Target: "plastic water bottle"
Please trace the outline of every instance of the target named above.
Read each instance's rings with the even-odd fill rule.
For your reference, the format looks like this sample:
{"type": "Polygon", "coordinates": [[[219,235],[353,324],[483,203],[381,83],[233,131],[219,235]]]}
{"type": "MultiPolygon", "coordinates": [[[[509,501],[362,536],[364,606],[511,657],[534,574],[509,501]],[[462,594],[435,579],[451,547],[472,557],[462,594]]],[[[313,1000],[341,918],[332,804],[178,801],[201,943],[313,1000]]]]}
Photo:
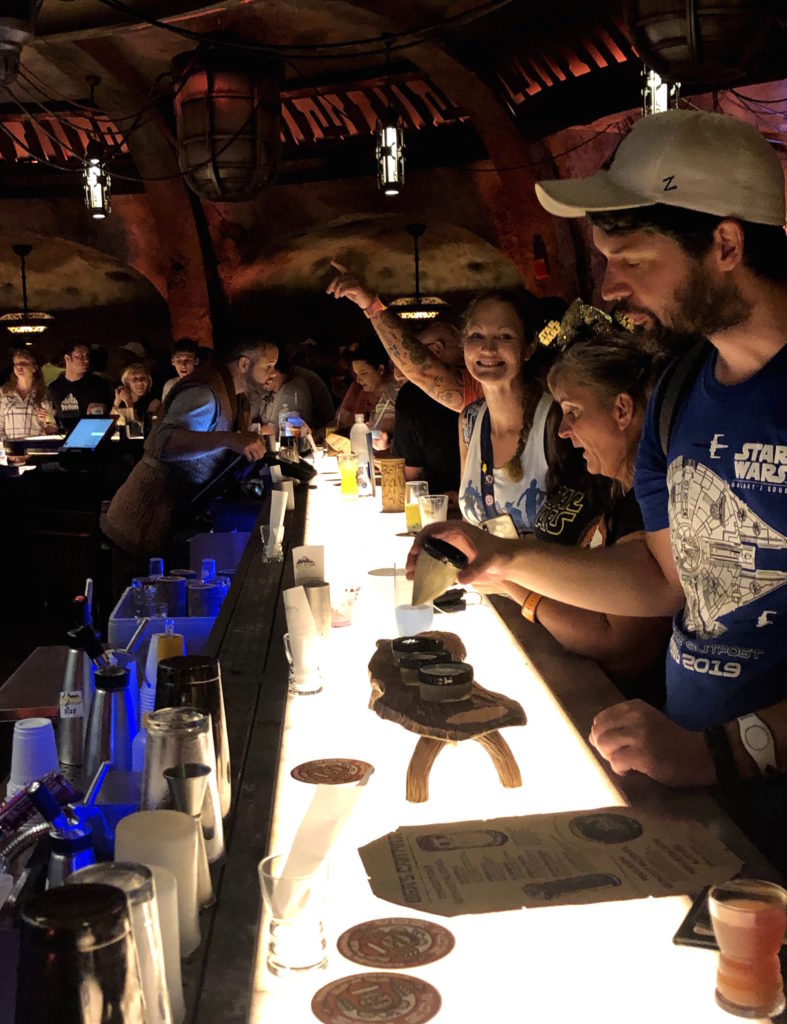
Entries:
{"type": "Polygon", "coordinates": [[[287,421],[290,411],[287,403],[286,402],[281,405],[278,415],[278,430],[277,439],[281,442],[281,438],[287,434],[287,421]]]}
{"type": "Polygon", "coordinates": [[[374,495],[374,484],[372,455],[371,432],[364,420],[363,414],[355,413],[355,422],[350,432],[350,444],[351,452],[357,456],[358,462],[358,491],[359,497],[374,495]]]}

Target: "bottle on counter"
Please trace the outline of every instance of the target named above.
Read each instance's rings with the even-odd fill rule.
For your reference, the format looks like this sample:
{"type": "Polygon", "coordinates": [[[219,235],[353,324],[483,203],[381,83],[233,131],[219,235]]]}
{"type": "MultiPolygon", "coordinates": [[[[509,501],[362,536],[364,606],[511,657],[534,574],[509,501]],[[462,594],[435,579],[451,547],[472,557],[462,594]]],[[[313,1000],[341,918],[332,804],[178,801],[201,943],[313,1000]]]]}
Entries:
{"type": "Polygon", "coordinates": [[[162,577],[164,574],[164,559],[160,557],[153,557],[149,559],[149,565],[148,576],[151,578],[162,577]]]}
{"type": "Polygon", "coordinates": [[[200,578],[203,583],[211,583],[215,581],[217,571],[215,558],[203,558],[201,564],[200,578]]]}
{"type": "Polygon", "coordinates": [[[351,452],[357,456],[358,465],[357,476],[359,497],[368,496],[373,496],[375,492],[373,466],[372,433],[365,421],[363,414],[355,413],[355,422],[350,431],[350,444],[351,452]]]}

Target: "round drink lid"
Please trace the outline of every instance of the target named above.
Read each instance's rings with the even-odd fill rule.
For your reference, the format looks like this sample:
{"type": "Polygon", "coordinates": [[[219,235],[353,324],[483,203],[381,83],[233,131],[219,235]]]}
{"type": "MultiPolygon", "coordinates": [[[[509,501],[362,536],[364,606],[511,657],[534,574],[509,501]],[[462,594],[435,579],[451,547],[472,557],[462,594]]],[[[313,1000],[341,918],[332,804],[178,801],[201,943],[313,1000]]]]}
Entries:
{"type": "Polygon", "coordinates": [[[427,537],[422,544],[422,549],[434,559],[450,565],[459,570],[465,569],[468,563],[468,559],[466,555],[456,547],[435,537],[427,537]]]}
{"type": "Polygon", "coordinates": [[[474,678],[473,667],[467,663],[448,661],[444,661],[431,664],[423,665],[419,670],[418,675],[419,681],[437,686],[453,685],[472,682],[474,678]]]}

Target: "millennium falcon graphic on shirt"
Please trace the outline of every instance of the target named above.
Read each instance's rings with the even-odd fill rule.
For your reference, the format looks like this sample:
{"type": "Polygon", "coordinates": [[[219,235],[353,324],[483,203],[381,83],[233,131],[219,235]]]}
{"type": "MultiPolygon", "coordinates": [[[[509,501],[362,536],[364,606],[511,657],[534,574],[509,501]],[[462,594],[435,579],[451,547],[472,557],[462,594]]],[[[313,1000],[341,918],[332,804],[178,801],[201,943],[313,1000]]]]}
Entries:
{"type": "Polygon", "coordinates": [[[676,567],[686,596],[686,606],[683,617],[684,628],[702,639],[720,636],[727,631],[720,618],[772,592],[787,583],[787,571],[756,568],[757,552],[767,549],[787,550],[787,538],[770,526],[746,505],[717,474],[702,464],[679,456],[668,468],[670,538],[676,567]]]}

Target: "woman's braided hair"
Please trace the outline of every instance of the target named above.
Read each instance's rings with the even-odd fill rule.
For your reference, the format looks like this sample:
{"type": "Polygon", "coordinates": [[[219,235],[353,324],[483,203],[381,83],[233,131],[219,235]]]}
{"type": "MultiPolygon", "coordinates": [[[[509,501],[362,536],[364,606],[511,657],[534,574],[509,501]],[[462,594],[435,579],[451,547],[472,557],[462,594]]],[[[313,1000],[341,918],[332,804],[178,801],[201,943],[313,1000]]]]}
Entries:
{"type": "Polygon", "coordinates": [[[546,390],[546,378],[553,356],[544,345],[539,343],[538,335],[549,321],[559,321],[567,307],[563,300],[554,298],[538,299],[525,289],[490,289],[477,296],[468,307],[464,315],[462,327],[464,331],[477,308],[488,300],[506,303],[514,312],[522,325],[524,350],[536,345],[531,356],[522,362],[522,399],[523,415],[516,450],[504,466],[503,471],[510,481],[519,481],[523,478],[522,456],[532,428],[536,409],[546,390]]]}

